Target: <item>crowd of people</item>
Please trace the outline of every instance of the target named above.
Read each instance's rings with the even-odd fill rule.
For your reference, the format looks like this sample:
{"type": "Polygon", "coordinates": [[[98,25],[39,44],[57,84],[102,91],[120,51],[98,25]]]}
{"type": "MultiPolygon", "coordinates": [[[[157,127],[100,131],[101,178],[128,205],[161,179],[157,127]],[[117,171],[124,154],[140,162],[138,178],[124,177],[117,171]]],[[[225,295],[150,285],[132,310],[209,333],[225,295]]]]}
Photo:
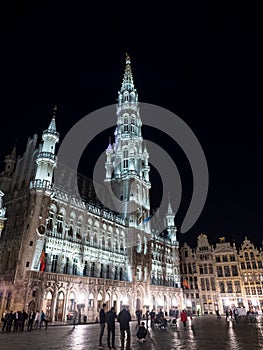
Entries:
{"type": "MultiPolygon", "coordinates": [[[[105,348],[102,342],[106,326],[107,324],[107,342],[108,348],[112,350],[116,349],[115,344],[115,322],[119,322],[120,332],[121,350],[124,350],[125,340],[126,338],[126,350],[130,350],[131,338],[130,326],[131,316],[128,307],[123,306],[119,314],[117,315],[113,306],[107,313],[106,311],[107,305],[104,303],[99,313],[100,333],[99,338],[99,349],[105,348]]],[[[178,309],[174,310],[170,310],[169,317],[161,308],[157,313],[153,310],[147,310],[143,316],[142,310],[136,310],[135,314],[137,319],[136,330],[136,338],[139,343],[145,343],[147,339],[148,329],[149,327],[154,328],[167,328],[168,323],[177,327],[177,320],[181,321],[185,330],[187,327],[187,322],[189,317],[192,321],[192,313],[183,309],[180,313],[178,309]]]]}
{"type": "Polygon", "coordinates": [[[25,310],[19,311],[17,310],[16,312],[10,311],[5,311],[1,320],[3,324],[2,328],[2,332],[23,332],[25,329],[25,324],[26,326],[27,331],[29,331],[39,329],[41,329],[44,323],[45,329],[47,329],[48,323],[46,316],[43,310],[40,314],[39,309],[36,313],[35,311],[31,311],[28,313],[24,311],[25,310]]]}

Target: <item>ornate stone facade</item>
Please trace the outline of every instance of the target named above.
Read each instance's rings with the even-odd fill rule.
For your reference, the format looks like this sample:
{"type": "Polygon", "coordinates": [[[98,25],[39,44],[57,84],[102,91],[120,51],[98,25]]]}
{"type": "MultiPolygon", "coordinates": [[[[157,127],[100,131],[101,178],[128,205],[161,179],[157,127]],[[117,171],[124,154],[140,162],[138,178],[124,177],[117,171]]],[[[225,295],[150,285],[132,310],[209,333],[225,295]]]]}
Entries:
{"type": "Polygon", "coordinates": [[[149,174],[148,155],[141,133],[141,120],[138,107],[138,96],[134,86],[129,57],[127,57],[124,76],[117,107],[117,124],[114,144],[110,143],[106,151],[105,167],[106,169],[105,182],[113,186],[119,199],[133,205],[134,211],[121,215],[111,211],[99,204],[95,197],[92,184],[84,178],[80,178],[82,198],[78,199],[70,190],[70,178],[61,178],[62,184],[55,186],[53,182],[53,172],[57,162],[55,147],[59,139],[55,119],[55,110],[49,127],[43,133],[40,145],[36,134],[28,142],[24,155],[17,159],[14,152],[6,158],[6,166],[0,177],[0,188],[5,192],[6,224],[0,239],[0,315],[7,309],[44,310],[51,321],[66,320],[68,314],[77,308],[83,321],[95,319],[103,302],[115,307],[118,312],[123,304],[128,304],[133,315],[136,309],[161,308],[168,312],[171,307],[182,307],[183,300],[179,268],[179,255],[174,216],[170,203],[166,215],[167,231],[161,234],[151,229],[149,191],[151,186],[149,174]],[[129,244],[129,233],[132,228],[136,234],[135,245],[129,244]]]}
{"type": "Polygon", "coordinates": [[[217,309],[222,315],[230,306],[243,307],[247,310],[251,309],[255,311],[261,312],[263,308],[263,287],[262,248],[259,251],[246,237],[238,251],[235,245],[225,241],[224,237],[220,238],[219,242],[214,246],[210,245],[206,235],[202,234],[198,238],[197,249],[190,248],[185,242],[181,249],[181,263],[182,281],[187,281],[189,285],[185,284],[184,294],[187,301],[186,306],[191,307],[195,313],[196,309],[200,308],[201,313],[214,313],[217,309]]]}

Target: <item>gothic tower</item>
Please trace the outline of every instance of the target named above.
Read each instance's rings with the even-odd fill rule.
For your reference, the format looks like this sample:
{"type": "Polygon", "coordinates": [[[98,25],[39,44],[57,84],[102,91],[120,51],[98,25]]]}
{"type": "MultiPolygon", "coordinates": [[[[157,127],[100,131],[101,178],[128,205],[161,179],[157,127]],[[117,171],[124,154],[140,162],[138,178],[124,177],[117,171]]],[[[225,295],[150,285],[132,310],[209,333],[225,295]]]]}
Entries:
{"type": "MultiPolygon", "coordinates": [[[[122,201],[122,211],[127,221],[127,227],[138,228],[145,219],[149,217],[150,207],[149,189],[151,188],[151,184],[149,180],[149,172],[150,168],[148,164],[149,155],[146,146],[143,142],[141,130],[142,123],[140,113],[137,90],[135,88],[132,74],[130,57],[126,54],[126,65],[121,89],[118,93],[117,118],[117,126],[115,132],[115,141],[112,146],[111,141],[106,151],[107,159],[105,166],[106,170],[106,175],[105,182],[111,184],[113,192],[118,200],[122,201]]],[[[150,227],[146,226],[147,232],[150,227]]]]}
{"type": "Polygon", "coordinates": [[[121,203],[121,212],[125,219],[128,234],[127,237],[130,264],[128,268],[129,280],[136,280],[139,284],[149,282],[149,266],[148,247],[151,236],[150,227],[150,221],[146,219],[150,218],[150,201],[149,192],[151,185],[149,178],[149,174],[150,168],[148,163],[149,155],[145,144],[143,140],[141,129],[142,125],[138,100],[138,94],[134,84],[131,67],[131,62],[130,58],[126,53],[126,64],[121,88],[118,93],[117,116],[117,124],[114,135],[115,139],[113,144],[110,142],[106,152],[107,159],[105,164],[106,172],[105,183],[110,186],[113,193],[121,203]]]}

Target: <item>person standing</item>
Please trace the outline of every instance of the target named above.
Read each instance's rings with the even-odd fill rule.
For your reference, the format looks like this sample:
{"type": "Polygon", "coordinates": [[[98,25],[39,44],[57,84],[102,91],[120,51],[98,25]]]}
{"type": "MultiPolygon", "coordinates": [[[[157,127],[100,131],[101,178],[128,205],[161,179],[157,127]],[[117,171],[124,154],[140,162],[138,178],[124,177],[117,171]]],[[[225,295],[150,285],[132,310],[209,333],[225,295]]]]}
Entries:
{"type": "Polygon", "coordinates": [[[117,317],[114,306],[106,313],[106,321],[108,329],[108,339],[107,337],[108,347],[110,349],[116,349],[115,344],[115,320],[117,317]]]}
{"type": "Polygon", "coordinates": [[[3,315],[2,320],[3,324],[2,328],[2,332],[4,332],[6,329],[7,323],[9,312],[6,310],[3,315]]]}
{"type": "Polygon", "coordinates": [[[150,314],[151,328],[155,327],[154,326],[155,319],[155,315],[156,315],[154,310],[152,308],[152,312],[151,310],[150,314]]]}
{"type": "Polygon", "coordinates": [[[135,315],[136,313],[137,322],[137,326],[135,327],[139,327],[140,325],[142,314],[140,309],[138,309],[137,311],[136,309],[135,315]]]}
{"type": "Polygon", "coordinates": [[[124,307],[123,308],[118,315],[117,319],[120,324],[120,330],[121,336],[120,334],[121,340],[121,350],[125,350],[124,349],[125,333],[127,337],[126,350],[131,350],[130,347],[130,342],[131,338],[130,331],[130,326],[131,316],[129,311],[124,307]]]}
{"type": "Polygon", "coordinates": [[[38,329],[38,327],[40,316],[39,310],[38,309],[35,316],[35,320],[34,329],[38,329]]]}
{"type": "Polygon", "coordinates": [[[238,319],[239,313],[237,308],[236,306],[233,310],[234,318],[237,323],[238,323],[238,319]]]}
{"type": "Polygon", "coordinates": [[[101,309],[99,314],[100,324],[100,329],[99,344],[99,348],[103,348],[102,340],[105,328],[106,320],[106,315],[105,311],[106,307],[106,305],[104,302],[102,309],[101,309]]]}
{"type": "Polygon", "coordinates": [[[14,319],[14,315],[12,310],[8,313],[7,318],[6,331],[9,332],[11,332],[12,324],[14,319]]]}
{"type": "Polygon", "coordinates": [[[14,323],[13,330],[14,332],[19,330],[19,321],[21,317],[21,312],[17,310],[13,315],[14,323]]]}
{"type": "Polygon", "coordinates": [[[183,309],[180,315],[181,319],[181,322],[183,322],[184,329],[186,330],[187,315],[187,312],[184,310],[183,309]]]}
{"type": "Polygon", "coordinates": [[[28,314],[27,314],[24,309],[20,314],[19,321],[19,328],[22,333],[24,330],[25,323],[28,318],[28,314]]]}
{"type": "Polygon", "coordinates": [[[148,328],[149,324],[148,325],[149,319],[149,317],[150,313],[148,309],[147,310],[145,315],[146,321],[146,328],[148,328]]]}
{"type": "Polygon", "coordinates": [[[29,312],[28,321],[28,323],[27,330],[30,331],[32,330],[33,325],[36,313],[32,310],[29,312]]]}

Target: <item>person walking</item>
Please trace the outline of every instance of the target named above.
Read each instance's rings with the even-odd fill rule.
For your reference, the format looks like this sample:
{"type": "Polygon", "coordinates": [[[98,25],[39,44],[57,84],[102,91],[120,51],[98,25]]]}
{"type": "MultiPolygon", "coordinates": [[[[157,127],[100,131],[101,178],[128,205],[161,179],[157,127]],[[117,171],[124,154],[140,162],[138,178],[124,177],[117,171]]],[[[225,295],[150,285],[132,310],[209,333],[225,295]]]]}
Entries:
{"type": "Polygon", "coordinates": [[[229,322],[229,312],[227,308],[225,314],[226,318],[226,322],[229,322]]]}
{"type": "Polygon", "coordinates": [[[46,316],[43,310],[42,311],[40,317],[40,323],[39,328],[40,330],[43,322],[45,323],[45,329],[47,329],[47,323],[48,323],[46,319],[46,316]]]}
{"type": "Polygon", "coordinates": [[[115,344],[115,320],[117,317],[114,306],[106,313],[106,320],[108,331],[108,338],[107,336],[108,348],[111,349],[116,349],[115,344]]]}
{"type": "Polygon", "coordinates": [[[216,313],[217,319],[221,319],[221,317],[218,309],[217,308],[216,313]]]}
{"type": "Polygon", "coordinates": [[[130,313],[126,307],[123,307],[123,308],[118,315],[117,319],[120,324],[120,330],[121,336],[120,334],[121,342],[121,350],[125,350],[124,349],[125,333],[127,337],[126,347],[126,350],[131,350],[130,345],[131,336],[130,333],[130,325],[131,317],[130,313]]]}
{"type": "Polygon", "coordinates": [[[105,314],[106,307],[106,303],[103,303],[103,307],[101,309],[99,314],[100,324],[100,329],[99,344],[99,348],[104,348],[103,343],[102,345],[102,340],[104,333],[106,321],[106,312],[105,314]]]}
{"type": "Polygon", "coordinates": [[[181,321],[182,322],[183,322],[184,329],[186,330],[187,315],[187,314],[186,310],[182,310],[181,315],[180,313],[181,321]]]}
{"type": "Polygon", "coordinates": [[[78,312],[75,310],[74,309],[73,318],[73,329],[75,329],[75,324],[76,326],[78,316],[78,312]]]}

